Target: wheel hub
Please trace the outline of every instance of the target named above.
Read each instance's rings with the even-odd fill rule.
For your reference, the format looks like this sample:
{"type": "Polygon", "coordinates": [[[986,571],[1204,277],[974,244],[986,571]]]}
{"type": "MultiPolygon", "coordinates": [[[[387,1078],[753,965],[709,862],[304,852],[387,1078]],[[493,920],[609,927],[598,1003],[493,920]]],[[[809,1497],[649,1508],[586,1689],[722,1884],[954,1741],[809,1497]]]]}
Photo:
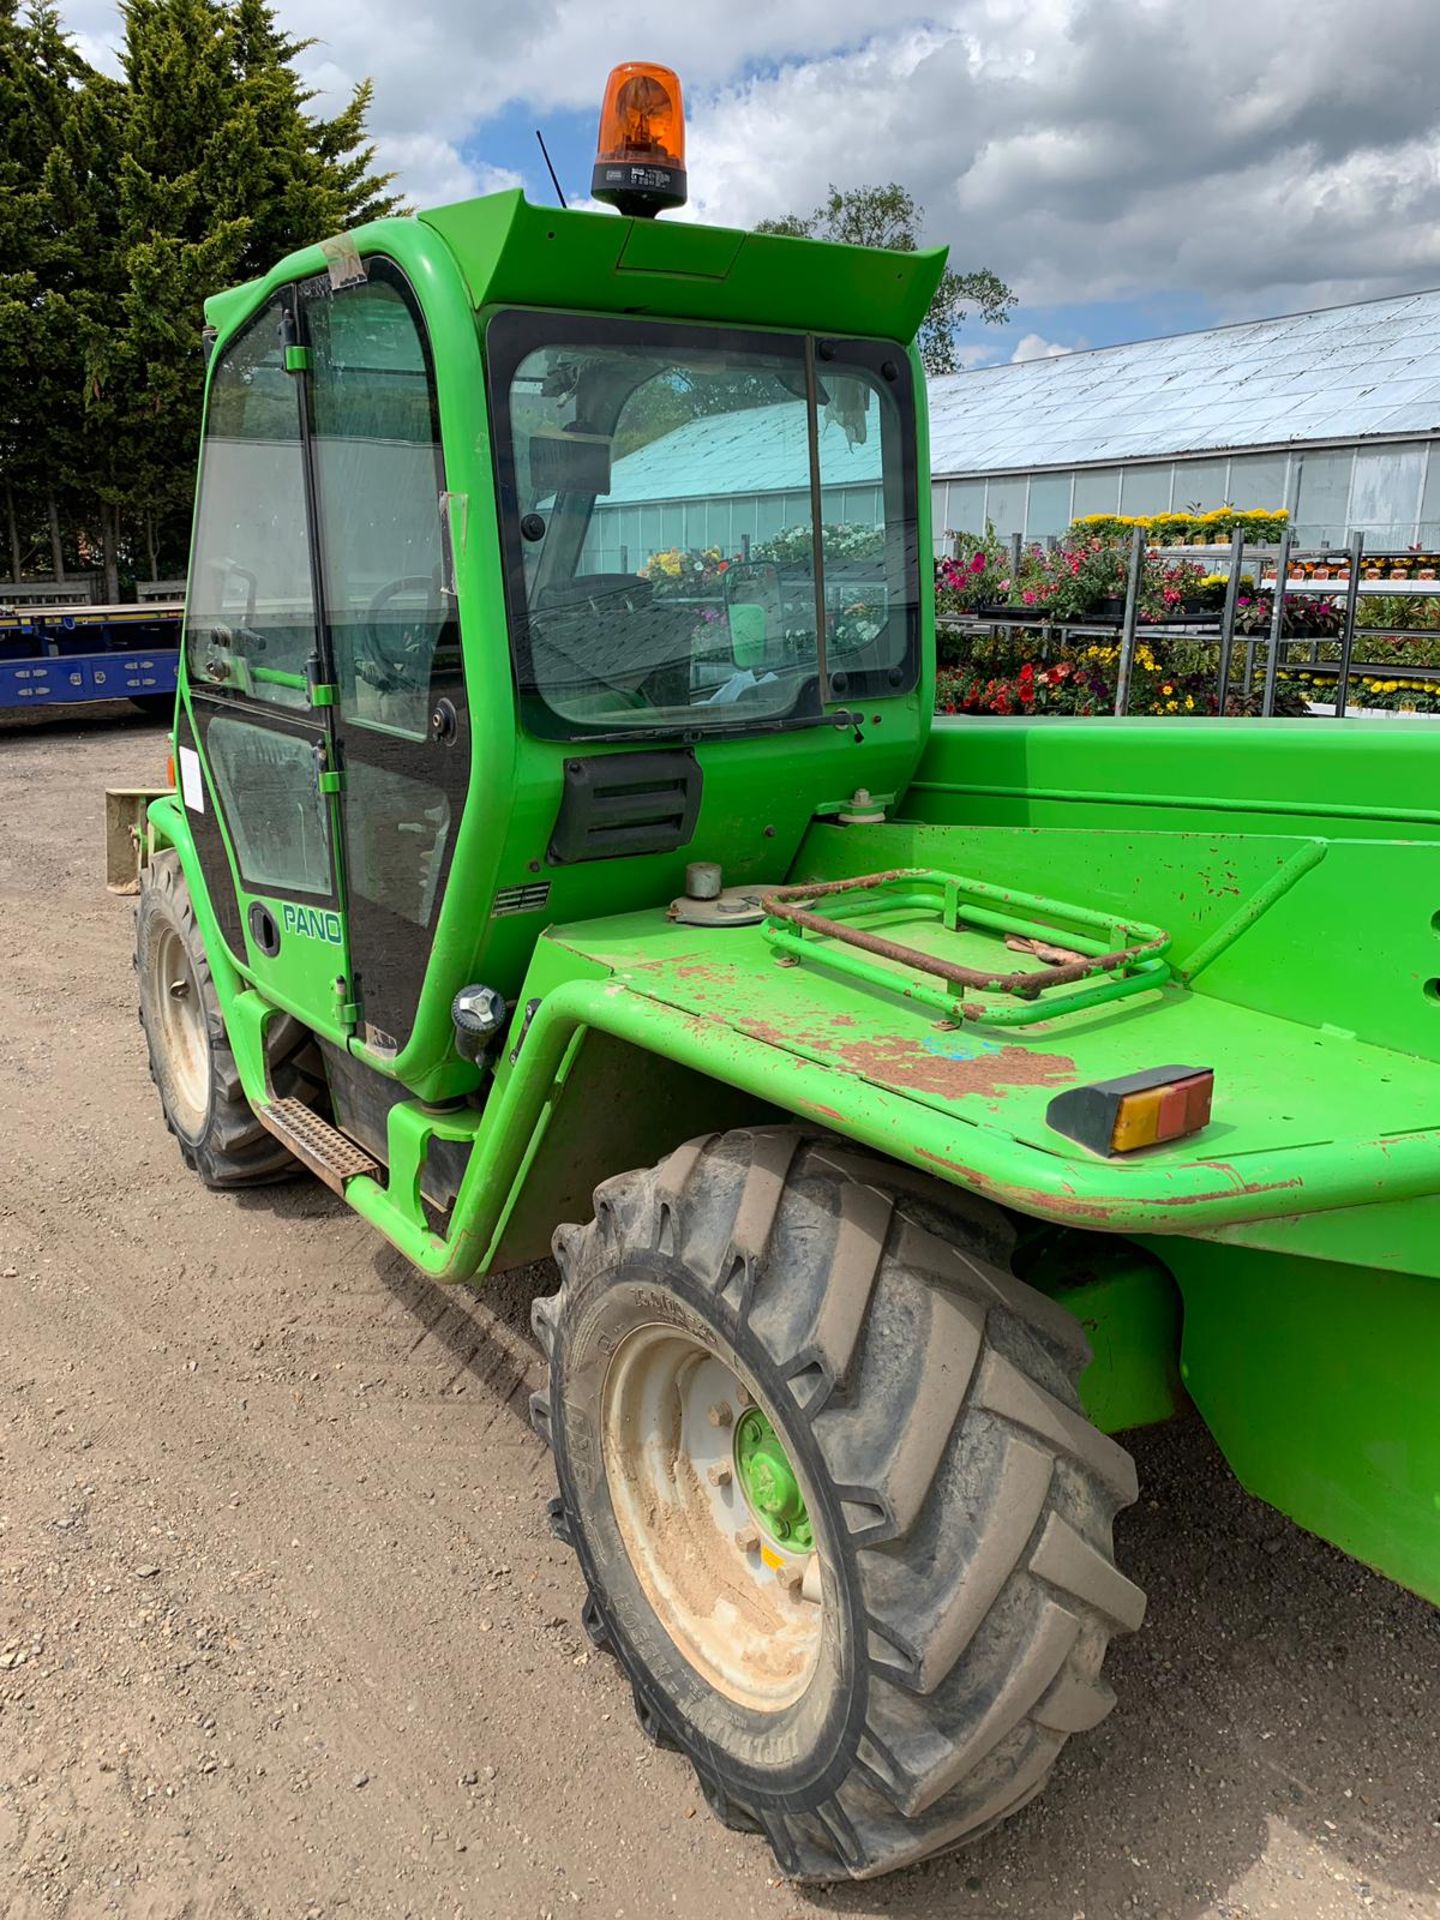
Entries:
{"type": "Polygon", "coordinates": [[[806,1504],[786,1451],[767,1416],[755,1405],[745,1411],[736,1427],[735,1449],[736,1469],[742,1490],[758,1525],[778,1544],[807,1553],[813,1546],[813,1534],[806,1504]]]}

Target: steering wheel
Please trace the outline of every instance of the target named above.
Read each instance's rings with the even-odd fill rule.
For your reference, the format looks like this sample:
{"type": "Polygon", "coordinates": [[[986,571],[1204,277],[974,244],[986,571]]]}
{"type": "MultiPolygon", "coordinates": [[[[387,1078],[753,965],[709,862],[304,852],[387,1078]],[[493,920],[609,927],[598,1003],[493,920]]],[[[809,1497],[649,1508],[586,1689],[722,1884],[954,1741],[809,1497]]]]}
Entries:
{"type": "Polygon", "coordinates": [[[416,656],[432,647],[437,624],[435,609],[441,600],[439,563],[428,575],[402,575],[384,585],[370,598],[360,628],[361,645],[357,647],[356,673],[379,691],[392,692],[411,681],[416,656]],[[397,626],[381,618],[393,600],[406,593],[424,591],[429,602],[422,616],[423,632],[416,634],[412,625],[397,626]]]}

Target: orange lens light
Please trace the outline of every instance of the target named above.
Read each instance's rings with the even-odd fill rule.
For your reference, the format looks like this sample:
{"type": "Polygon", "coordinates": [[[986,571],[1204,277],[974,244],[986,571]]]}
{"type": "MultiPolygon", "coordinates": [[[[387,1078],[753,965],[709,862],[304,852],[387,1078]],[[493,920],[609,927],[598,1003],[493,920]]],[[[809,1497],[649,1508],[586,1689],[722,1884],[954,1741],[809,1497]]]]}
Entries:
{"type": "Polygon", "coordinates": [[[601,119],[597,162],[633,161],[683,169],[685,160],[683,110],[680,82],[672,70],[653,64],[631,62],[614,67],[608,79],[601,119]]]}
{"type": "Polygon", "coordinates": [[[626,62],[614,68],[607,79],[592,186],[593,195],[632,215],[651,216],[665,207],[682,205],[686,198],[683,98],[679,78],[670,68],[646,62],[626,62]]]}
{"type": "Polygon", "coordinates": [[[1046,1116],[1049,1127],[1103,1155],[1119,1155],[1172,1141],[1198,1132],[1210,1122],[1213,1096],[1213,1070],[1179,1066],[1170,1066],[1068,1090],[1050,1102],[1046,1116]]]}

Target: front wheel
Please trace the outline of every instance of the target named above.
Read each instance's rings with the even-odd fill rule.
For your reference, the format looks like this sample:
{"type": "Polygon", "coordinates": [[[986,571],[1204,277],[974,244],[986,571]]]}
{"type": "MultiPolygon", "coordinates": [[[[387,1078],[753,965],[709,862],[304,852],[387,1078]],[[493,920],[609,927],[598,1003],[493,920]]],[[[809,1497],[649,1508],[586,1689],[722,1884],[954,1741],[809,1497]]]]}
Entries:
{"type": "Polygon", "coordinates": [[[1002,1268],[1009,1230],[996,1212],[844,1144],[779,1127],[695,1140],[656,1169],[602,1185],[592,1225],[556,1234],[562,1290],[534,1307],[551,1379],[533,1414],[554,1449],[560,1488],[553,1522],[577,1552],[589,1591],[584,1624],[626,1669],[647,1736],[689,1756],[711,1807],[730,1825],[765,1833],[785,1874],[812,1879],[873,1876],[980,1834],[1037,1793],[1069,1733],[1096,1725],[1113,1702],[1099,1670],[1110,1635],[1139,1625],[1144,1597],[1113,1565],[1111,1521],[1137,1493],[1131,1459],[1081,1415],[1073,1383],[1089,1354],[1072,1317],[1002,1268]]]}
{"type": "MultiPolygon", "coordinates": [[[[142,873],[137,911],[135,963],[139,994],[139,1020],[146,1039],[151,1077],[157,1087],[167,1127],[177,1140],[183,1160],[212,1188],[259,1185],[289,1179],[304,1170],[286,1148],[260,1124],[244,1093],[185,878],[173,849],[160,850],[142,873]]],[[[321,1084],[310,1035],[287,1015],[272,1018],[266,1044],[275,1092],[317,1104],[321,1084]]]]}

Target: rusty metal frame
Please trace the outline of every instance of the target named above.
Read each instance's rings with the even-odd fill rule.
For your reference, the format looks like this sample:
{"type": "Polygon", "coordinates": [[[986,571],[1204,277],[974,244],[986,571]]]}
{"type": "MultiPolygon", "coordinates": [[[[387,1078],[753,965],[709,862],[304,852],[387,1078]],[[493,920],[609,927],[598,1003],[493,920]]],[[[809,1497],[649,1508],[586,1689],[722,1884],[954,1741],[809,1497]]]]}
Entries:
{"type": "Polygon", "coordinates": [[[950,1015],[1005,1025],[1027,1024],[1161,985],[1171,976],[1163,957],[1172,940],[1164,930],[1056,900],[996,887],[978,880],[928,869],[895,869],[841,880],[773,889],[760,897],[768,919],[762,933],[784,961],[816,960],[891,990],[897,990],[895,977],[836,950],[816,947],[818,937],[945,982],[948,993],[915,983],[897,989],[950,1015]],[[965,923],[982,931],[1055,941],[1058,934],[1081,955],[1072,961],[1003,973],[965,966],[850,924],[850,915],[811,912],[808,902],[866,895],[853,901],[854,914],[909,908],[936,913],[952,932],[965,923]],[[964,1002],[966,992],[1002,994],[1022,1004],[1004,1009],[964,1002]],[[1037,1004],[1047,992],[1093,982],[1085,991],[1037,1004]]]}

